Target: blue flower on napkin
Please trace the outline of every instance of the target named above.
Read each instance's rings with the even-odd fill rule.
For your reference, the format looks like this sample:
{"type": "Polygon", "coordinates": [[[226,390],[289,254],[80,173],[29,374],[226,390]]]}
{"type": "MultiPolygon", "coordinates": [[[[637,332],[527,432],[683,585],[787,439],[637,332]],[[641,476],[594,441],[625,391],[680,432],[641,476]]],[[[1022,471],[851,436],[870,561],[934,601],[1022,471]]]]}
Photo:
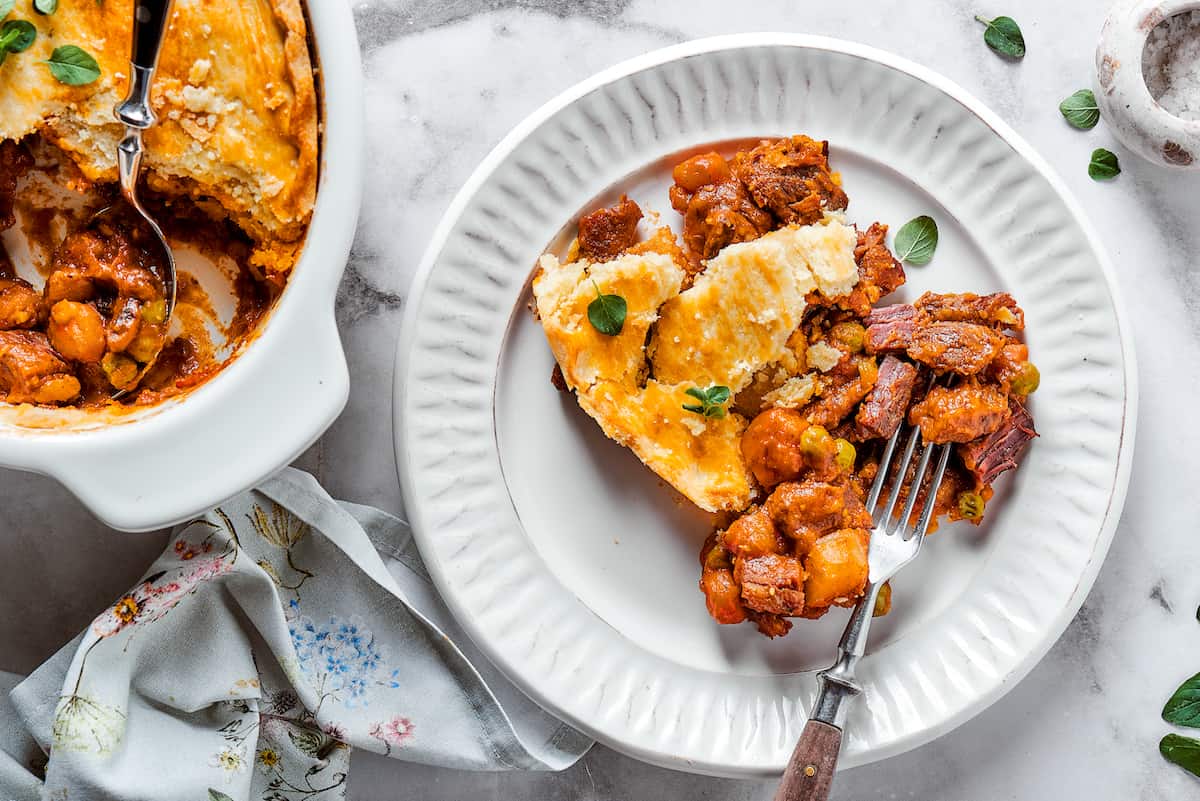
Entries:
{"type": "Polygon", "coordinates": [[[323,703],[327,697],[340,701],[348,708],[367,704],[365,694],[379,668],[383,665],[384,656],[376,641],[375,635],[357,619],[344,620],[331,616],[326,624],[318,624],[307,615],[299,614],[297,605],[289,624],[292,642],[302,672],[311,677],[323,703]]]}

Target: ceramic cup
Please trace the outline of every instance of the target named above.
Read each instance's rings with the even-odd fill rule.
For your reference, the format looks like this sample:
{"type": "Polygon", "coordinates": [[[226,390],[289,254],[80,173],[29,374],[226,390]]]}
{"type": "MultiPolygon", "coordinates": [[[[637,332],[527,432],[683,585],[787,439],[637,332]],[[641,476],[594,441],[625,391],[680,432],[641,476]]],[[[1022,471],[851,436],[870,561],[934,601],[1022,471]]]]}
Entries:
{"type": "Polygon", "coordinates": [[[1180,13],[1200,9],[1200,0],[1120,0],[1112,8],[1104,24],[1096,54],[1096,95],[1102,116],[1111,130],[1126,147],[1154,163],[1176,168],[1200,169],[1200,121],[1191,121],[1174,116],[1161,107],[1150,94],[1143,77],[1142,64],[1143,49],[1150,32],[1163,20],[1180,13]]]}

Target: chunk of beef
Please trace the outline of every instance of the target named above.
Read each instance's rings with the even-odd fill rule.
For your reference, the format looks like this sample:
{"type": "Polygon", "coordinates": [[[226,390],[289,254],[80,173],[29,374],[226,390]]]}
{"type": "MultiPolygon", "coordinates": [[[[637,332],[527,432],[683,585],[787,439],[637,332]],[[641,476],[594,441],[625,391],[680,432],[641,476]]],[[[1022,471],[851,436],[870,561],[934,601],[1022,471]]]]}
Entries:
{"type": "Polygon", "coordinates": [[[933,321],[968,322],[1005,329],[1024,330],[1024,313],[1010,294],[1002,292],[981,296],[972,293],[954,294],[941,294],[926,292],[913,304],[923,318],[933,321]]]}
{"type": "Polygon", "coordinates": [[[1006,337],[991,328],[977,324],[962,322],[933,322],[925,324],[919,324],[906,350],[910,357],[940,372],[950,372],[968,376],[978,374],[987,368],[1007,342],[1006,337]]]}
{"type": "Polygon", "coordinates": [[[553,387],[560,392],[565,393],[570,393],[570,388],[565,379],[560,366],[556,362],[551,372],[550,381],[553,387]]]}
{"type": "Polygon", "coordinates": [[[0,141],[0,232],[15,224],[14,203],[17,184],[23,175],[34,166],[34,161],[23,146],[12,140],[0,141]]]}
{"type": "Polygon", "coordinates": [[[913,306],[906,304],[895,304],[874,309],[866,317],[864,321],[866,328],[865,347],[868,353],[874,354],[900,352],[905,352],[916,330],[916,311],[913,306]]]}
{"type": "Polygon", "coordinates": [[[23,328],[28,329],[33,328],[45,320],[45,309],[41,293],[33,289],[31,285],[19,278],[8,278],[0,277],[0,330],[7,330],[23,328]]]}
{"type": "Polygon", "coordinates": [[[800,556],[804,555],[818,538],[838,526],[842,517],[846,501],[846,486],[810,480],[802,482],[784,482],[768,498],[765,508],[777,528],[795,541],[794,552],[800,556]]]}
{"type": "Polygon", "coordinates": [[[994,432],[1002,426],[1009,414],[1008,397],[995,385],[963,384],[955,387],[933,386],[925,397],[909,410],[909,423],[920,427],[922,436],[925,440],[936,443],[954,442],[965,443],[994,432]]]}
{"type": "Polygon", "coordinates": [[[820,377],[820,396],[809,404],[802,410],[802,414],[811,424],[832,428],[850,415],[854,408],[871,390],[877,379],[878,370],[873,358],[860,356],[853,359],[853,377],[847,377],[845,372],[835,373],[831,372],[820,377]]]}
{"type": "Polygon", "coordinates": [[[797,615],[804,611],[804,585],[805,573],[800,560],[796,557],[773,554],[751,559],[739,559],[734,570],[735,581],[740,584],[743,603],[751,610],[779,615],[797,615]]]}
{"type": "Polygon", "coordinates": [[[593,262],[602,262],[614,259],[637,242],[637,226],[643,215],[639,206],[622,194],[619,202],[612,207],[599,209],[581,217],[578,224],[578,238],[581,257],[593,262]]]}
{"type": "Polygon", "coordinates": [[[767,637],[774,638],[786,635],[792,627],[792,623],[783,616],[749,611],[746,616],[755,623],[759,632],[767,637]]]}
{"type": "Polygon", "coordinates": [[[1032,416],[1022,403],[1010,398],[1009,405],[1011,413],[1006,421],[994,432],[962,445],[958,449],[964,464],[980,485],[989,485],[1003,472],[1017,467],[1019,458],[1026,445],[1038,435],[1034,427],[1032,416]]]}
{"type": "Polygon", "coordinates": [[[808,447],[804,436],[811,426],[799,411],[786,408],[771,408],[756,416],[744,432],[741,443],[741,451],[746,463],[759,483],[768,488],[785,481],[796,479],[803,471],[811,471],[811,476],[820,479],[829,478],[837,474],[836,443],[825,431],[814,432],[818,436],[809,435],[808,447]]]}
{"type": "Polygon", "coordinates": [[[57,404],[72,400],[79,395],[81,385],[69,366],[52,348],[46,335],[40,332],[12,330],[0,332],[0,391],[9,403],[57,404]]]}
{"type": "Polygon", "coordinates": [[[848,199],[838,180],[830,171],[828,165],[828,143],[797,134],[792,137],[763,142],[751,150],[739,152],[734,158],[731,168],[733,173],[747,188],[755,204],[770,211],[781,224],[811,224],[821,219],[825,210],[839,210],[847,208],[848,199]]]}
{"type": "Polygon", "coordinates": [[[861,405],[855,419],[860,439],[889,438],[897,430],[904,418],[911,400],[918,373],[914,366],[891,355],[885,357],[880,365],[875,386],[861,405]]]}
{"type": "Polygon", "coordinates": [[[711,258],[728,244],[753,240],[775,227],[773,217],[754,203],[745,185],[733,175],[726,160],[719,153],[711,152],[690,158],[674,167],[670,198],[672,205],[683,217],[683,243],[694,260],[711,258]]]}
{"type": "Polygon", "coordinates": [[[720,544],[728,553],[741,559],[752,558],[785,551],[786,546],[774,524],[772,518],[764,508],[752,508],[732,522],[720,536],[720,544]]]}
{"type": "Polygon", "coordinates": [[[886,244],[887,225],[875,222],[864,232],[858,232],[858,239],[854,252],[855,259],[859,268],[860,282],[864,282],[879,288],[880,293],[873,301],[894,291],[906,282],[906,275],[900,262],[896,260],[886,244]]]}

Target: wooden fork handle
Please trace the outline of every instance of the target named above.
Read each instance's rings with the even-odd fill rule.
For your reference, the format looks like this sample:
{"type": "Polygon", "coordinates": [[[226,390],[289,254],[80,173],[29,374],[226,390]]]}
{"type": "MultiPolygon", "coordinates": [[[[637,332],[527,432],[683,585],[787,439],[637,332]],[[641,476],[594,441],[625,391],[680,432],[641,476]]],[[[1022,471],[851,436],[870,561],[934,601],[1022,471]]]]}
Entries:
{"type": "Polygon", "coordinates": [[[780,785],[774,797],[774,801],[826,801],[829,796],[843,736],[842,729],[818,720],[810,720],[805,726],[786,768],[780,785]]]}

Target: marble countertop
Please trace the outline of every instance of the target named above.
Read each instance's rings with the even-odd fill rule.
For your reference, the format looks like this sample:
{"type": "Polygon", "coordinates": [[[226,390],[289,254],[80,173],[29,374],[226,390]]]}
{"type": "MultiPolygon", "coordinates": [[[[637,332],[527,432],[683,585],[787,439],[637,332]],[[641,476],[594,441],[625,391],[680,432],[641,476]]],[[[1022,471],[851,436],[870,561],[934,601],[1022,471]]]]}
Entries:
{"type": "MultiPolygon", "coordinates": [[[[947,75],[985,101],[1042,152],[1082,202],[1114,259],[1138,346],[1141,404],[1134,473],[1121,525],[1096,587],[1065,635],[1033,673],[992,708],[955,732],[906,755],[843,773],[834,790],[835,799],[911,799],[923,801],[999,801],[1068,797],[1103,801],[1200,799],[1200,783],[1159,759],[1156,743],[1168,729],[1157,713],[1178,682],[1199,670],[1200,542],[1188,503],[1200,465],[1200,435],[1177,423],[1190,418],[1200,377],[1200,212],[1200,174],[1171,173],[1144,163],[1118,146],[1103,124],[1086,133],[1064,125],[1056,104],[1076,89],[1091,86],[1093,50],[1108,0],[1009,0],[1002,6],[968,6],[956,0],[845,0],[835,3],[614,0],[374,0],[354,4],[365,64],[370,168],[359,231],[338,299],[338,315],[350,364],[353,391],[344,414],[298,464],[316,473],[332,495],[397,511],[401,508],[390,435],[393,351],[407,288],[433,225],[472,169],[511,126],[560,90],[619,60],[689,38],[739,31],[778,30],[841,36],[893,51],[947,75]],[[1009,14],[1021,23],[1030,50],[1019,65],[1002,61],[984,47],[974,14],[1009,14]],[[1085,172],[1091,149],[1103,146],[1119,153],[1124,173],[1112,183],[1094,183],[1085,172]]],[[[0,564],[0,670],[28,672],[88,623],[96,610],[135,581],[164,543],[163,534],[121,535],[108,532],[59,486],[40,476],[0,471],[0,527],[8,555],[0,564]]],[[[371,755],[356,755],[349,793],[355,799],[412,798],[433,801],[468,799],[770,799],[773,782],[706,779],[650,767],[598,746],[573,769],[557,775],[471,774],[407,765],[371,755]]]]}

